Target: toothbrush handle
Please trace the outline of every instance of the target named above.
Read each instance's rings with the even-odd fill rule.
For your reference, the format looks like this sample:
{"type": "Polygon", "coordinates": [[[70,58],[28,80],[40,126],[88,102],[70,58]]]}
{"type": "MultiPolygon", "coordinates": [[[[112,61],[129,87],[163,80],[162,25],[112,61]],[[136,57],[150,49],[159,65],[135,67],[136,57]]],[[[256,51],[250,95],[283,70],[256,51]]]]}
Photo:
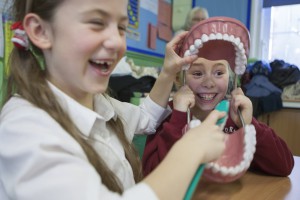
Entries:
{"type": "Polygon", "coordinates": [[[196,188],[202,175],[205,168],[205,165],[203,164],[201,164],[197,170],[191,182],[185,195],[184,200],[189,200],[191,199],[196,188]]]}

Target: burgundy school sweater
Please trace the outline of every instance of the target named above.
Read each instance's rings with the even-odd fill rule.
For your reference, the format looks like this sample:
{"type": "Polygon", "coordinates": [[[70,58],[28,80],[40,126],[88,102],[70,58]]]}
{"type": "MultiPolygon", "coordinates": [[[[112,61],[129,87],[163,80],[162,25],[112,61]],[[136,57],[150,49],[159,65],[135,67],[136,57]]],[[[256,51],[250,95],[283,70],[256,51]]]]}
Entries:
{"type": "MultiPolygon", "coordinates": [[[[294,166],[294,161],[293,156],[286,143],[275,133],[273,129],[253,118],[251,123],[255,126],[256,132],[256,137],[257,141],[255,154],[251,164],[249,170],[259,171],[268,175],[281,176],[288,176],[291,172],[294,166]]],[[[147,138],[142,161],[144,174],[145,176],[151,172],[163,159],[166,155],[174,143],[182,137],[182,131],[186,124],[187,117],[186,112],[182,112],[175,110],[173,110],[172,114],[159,126],[156,133],[152,135],[148,135],[147,138]]],[[[229,116],[223,131],[226,133],[231,133],[238,129],[238,128],[233,122],[229,116]]],[[[170,106],[172,107],[172,102],[170,102],[170,106]]]]}

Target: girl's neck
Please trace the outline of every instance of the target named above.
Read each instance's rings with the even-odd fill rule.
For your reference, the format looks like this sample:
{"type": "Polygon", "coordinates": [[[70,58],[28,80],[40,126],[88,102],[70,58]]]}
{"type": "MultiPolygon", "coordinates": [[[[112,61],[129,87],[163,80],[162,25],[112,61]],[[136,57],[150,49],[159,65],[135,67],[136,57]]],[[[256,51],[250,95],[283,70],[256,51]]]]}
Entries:
{"type": "Polygon", "coordinates": [[[191,112],[193,116],[201,121],[204,121],[205,119],[211,111],[204,111],[198,108],[199,107],[195,107],[191,109],[191,112]]]}

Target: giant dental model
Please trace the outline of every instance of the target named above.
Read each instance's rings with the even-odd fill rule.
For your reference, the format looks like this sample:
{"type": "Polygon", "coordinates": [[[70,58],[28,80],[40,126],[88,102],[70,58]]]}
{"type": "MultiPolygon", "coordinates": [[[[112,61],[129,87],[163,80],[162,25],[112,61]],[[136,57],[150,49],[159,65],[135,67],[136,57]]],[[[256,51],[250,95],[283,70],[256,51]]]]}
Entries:
{"type": "MultiPolygon", "coordinates": [[[[246,27],[242,23],[235,19],[226,17],[212,17],[208,19],[200,22],[191,29],[184,39],[179,54],[182,56],[196,55],[211,60],[220,60],[224,59],[228,61],[232,70],[234,71],[236,75],[242,75],[245,71],[245,66],[247,63],[247,57],[249,53],[249,33],[246,27]]],[[[254,155],[256,143],[256,132],[254,127],[252,124],[248,125],[244,124],[242,116],[240,115],[243,127],[230,134],[226,134],[226,147],[222,156],[218,160],[206,164],[203,175],[206,180],[216,182],[223,183],[235,181],[245,173],[249,167],[254,155]]],[[[197,125],[193,120],[189,127],[197,125]]],[[[190,66],[184,66],[183,70],[187,70],[190,66]]]]}

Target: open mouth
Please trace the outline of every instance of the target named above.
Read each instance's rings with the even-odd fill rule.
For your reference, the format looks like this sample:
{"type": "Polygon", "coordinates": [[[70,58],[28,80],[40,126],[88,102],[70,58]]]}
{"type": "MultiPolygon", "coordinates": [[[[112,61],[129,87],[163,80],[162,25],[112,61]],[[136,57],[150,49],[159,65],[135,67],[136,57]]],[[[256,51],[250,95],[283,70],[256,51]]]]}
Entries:
{"type": "MultiPolygon", "coordinates": [[[[202,21],[195,25],[185,37],[179,53],[182,56],[198,55],[198,57],[202,57],[209,60],[227,60],[231,68],[237,75],[241,75],[245,72],[247,61],[247,56],[249,53],[249,33],[246,27],[240,22],[232,18],[224,17],[213,17],[202,21]]],[[[253,158],[256,147],[256,132],[253,125],[246,125],[230,134],[226,134],[226,146],[222,156],[218,160],[206,164],[206,168],[203,174],[205,180],[222,183],[231,182],[241,177],[248,169],[253,158]]],[[[216,96],[216,94],[198,94],[197,97],[203,101],[212,101],[216,96]]],[[[189,66],[184,66],[184,70],[189,68],[189,66]]]]}
{"type": "Polygon", "coordinates": [[[199,94],[197,95],[199,98],[200,99],[204,101],[211,101],[218,95],[216,94],[199,94]]]}
{"type": "Polygon", "coordinates": [[[92,67],[98,70],[103,73],[105,73],[109,72],[110,67],[112,64],[112,62],[99,61],[95,60],[90,60],[89,62],[92,67]]]}

